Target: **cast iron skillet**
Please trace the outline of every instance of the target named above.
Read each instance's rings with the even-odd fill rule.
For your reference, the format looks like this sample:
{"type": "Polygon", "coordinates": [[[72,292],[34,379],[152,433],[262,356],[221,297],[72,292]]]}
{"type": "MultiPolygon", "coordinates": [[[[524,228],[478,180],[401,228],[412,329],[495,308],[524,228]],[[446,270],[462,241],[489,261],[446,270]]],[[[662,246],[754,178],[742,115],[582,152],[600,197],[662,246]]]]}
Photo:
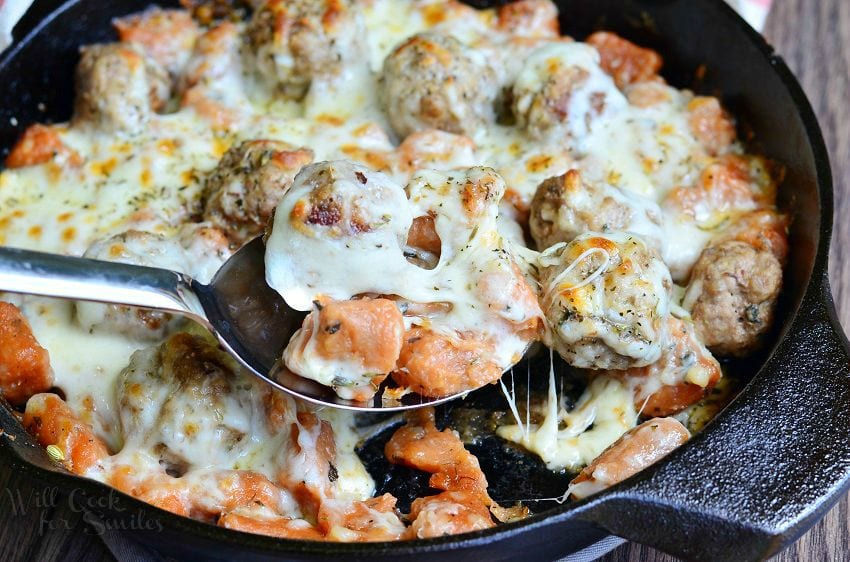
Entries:
{"type": "MultiPolygon", "coordinates": [[[[584,547],[611,533],[690,559],[753,560],[771,556],[805,532],[845,493],[850,483],[850,358],[846,339],[837,322],[827,280],[827,258],[833,211],[831,175],[826,150],[813,113],[793,75],[767,44],[720,0],[568,0],[560,2],[563,32],[580,38],[602,27],[660,51],[666,59],[664,76],[674,85],[720,95],[741,122],[741,134],[754,137],[753,149],[785,164],[788,173],[780,191],[780,206],[793,217],[790,257],[773,346],[751,363],[737,366],[753,377],[742,393],[702,432],[664,461],[608,491],[576,504],[531,503],[537,514],[524,521],[466,535],[423,541],[369,544],[335,544],[282,540],[230,531],[167,513],[92,481],[76,478],[54,465],[28,437],[9,408],[0,406],[0,449],[3,459],[41,480],[74,493],[77,500],[131,537],[176,557],[259,560],[280,559],[402,560],[414,555],[423,560],[469,560],[552,559],[584,547]]],[[[35,121],[66,120],[70,115],[74,66],[79,45],[113,39],[110,18],[145,8],[152,0],[72,0],[61,5],[57,0],[39,0],[19,27],[36,26],[0,59],[0,146],[8,149],[27,125],[35,121]]],[[[535,460],[485,434],[470,445],[487,473],[494,499],[503,500],[561,495],[569,475],[552,475],[535,460]]],[[[422,475],[385,465],[378,447],[366,446],[362,452],[381,490],[397,492],[403,504],[422,489],[422,475]]],[[[490,388],[439,411],[441,422],[482,418],[482,409],[504,409],[504,401],[490,388]]]]}

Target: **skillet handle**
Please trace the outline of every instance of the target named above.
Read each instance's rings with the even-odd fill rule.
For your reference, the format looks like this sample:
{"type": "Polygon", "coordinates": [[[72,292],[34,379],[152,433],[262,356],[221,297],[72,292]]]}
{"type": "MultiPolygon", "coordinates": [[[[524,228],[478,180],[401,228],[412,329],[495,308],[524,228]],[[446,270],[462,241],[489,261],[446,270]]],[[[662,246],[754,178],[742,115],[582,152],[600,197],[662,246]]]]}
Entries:
{"type": "Polygon", "coordinates": [[[579,508],[577,518],[599,525],[617,536],[643,543],[685,559],[742,561],[767,558],[800,537],[846,492],[850,481],[850,355],[847,340],[837,320],[825,268],[821,280],[813,280],[786,336],[747,389],[713,421],[709,429],[661,462],[579,508]]]}

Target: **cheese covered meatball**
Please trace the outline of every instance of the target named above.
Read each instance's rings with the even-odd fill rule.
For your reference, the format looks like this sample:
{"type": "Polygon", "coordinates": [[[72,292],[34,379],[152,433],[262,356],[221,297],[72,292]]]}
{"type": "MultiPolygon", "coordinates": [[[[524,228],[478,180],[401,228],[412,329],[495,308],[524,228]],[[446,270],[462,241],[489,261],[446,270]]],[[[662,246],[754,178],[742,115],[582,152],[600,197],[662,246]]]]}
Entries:
{"type": "MultiPolygon", "coordinates": [[[[186,256],[180,244],[161,235],[140,231],[131,230],[121,234],[96,242],[85,252],[83,257],[100,260],[147,266],[153,266],[180,271],[186,268],[186,256]]],[[[139,339],[155,340],[162,337],[174,319],[172,315],[160,311],[136,308],[120,305],[109,305],[81,301],[76,303],[76,315],[78,323],[87,331],[109,332],[126,334],[139,339]]]]}
{"type": "Polygon", "coordinates": [[[234,361],[215,344],[197,336],[181,333],[172,336],[161,345],[135,352],[117,380],[116,390],[122,434],[132,445],[160,458],[160,464],[180,475],[191,467],[224,466],[232,465],[253,442],[252,428],[262,422],[262,395],[253,379],[235,367],[234,361]]]}
{"type": "Polygon", "coordinates": [[[76,93],[73,123],[88,123],[105,132],[132,134],[140,132],[152,113],[161,109],[169,97],[170,83],[167,71],[134,44],[111,43],[90,45],[82,49],[81,58],[76,70],[76,93]]]}
{"type": "Polygon", "coordinates": [[[570,243],[554,246],[541,255],[541,304],[549,324],[548,343],[571,365],[582,368],[619,370],[651,364],[658,359],[667,340],[667,322],[672,285],[669,271],[656,252],[640,239],[627,233],[591,233],[580,236],[570,243]]]}
{"type": "Polygon", "coordinates": [[[267,140],[255,140],[244,142],[228,150],[216,167],[207,178],[204,189],[205,206],[204,219],[226,232],[235,245],[239,245],[262,233],[273,212],[300,169],[312,161],[313,153],[310,149],[294,147],[284,142],[267,140]]]}
{"type": "Polygon", "coordinates": [[[184,72],[178,82],[181,107],[190,107],[212,124],[214,129],[230,130],[247,115],[248,100],[244,85],[245,65],[241,54],[242,36],[238,27],[230,21],[223,21],[210,28],[198,37],[184,72]]]}
{"type": "Polygon", "coordinates": [[[661,229],[661,210],[654,202],[604,183],[592,183],[584,182],[579,171],[574,169],[560,176],[549,178],[540,184],[532,201],[529,222],[531,233],[539,249],[544,249],[560,242],[569,242],[584,232],[628,231],[640,235],[643,240],[660,251],[663,237],[661,229]]]}
{"type": "Polygon", "coordinates": [[[497,90],[495,74],[480,54],[470,49],[453,37],[433,32],[428,32],[412,36],[398,46],[385,60],[379,86],[379,92],[388,120],[398,136],[403,138],[414,132],[430,129],[438,129],[457,134],[472,135],[483,125],[494,120],[494,106],[497,90]]]}
{"type": "MultiPolygon", "coordinates": [[[[131,230],[96,242],[83,254],[86,258],[137,265],[162,268],[189,274],[202,282],[207,282],[229,256],[224,238],[218,230],[202,224],[188,224],[181,227],[178,238],[169,238],[163,235],[143,231],[131,230]]],[[[81,327],[91,332],[118,333],[142,340],[154,340],[162,338],[178,319],[165,312],[124,306],[80,301],[76,303],[76,318],[81,327]]]]}
{"type": "Polygon", "coordinates": [[[293,99],[303,99],[314,79],[338,76],[344,71],[345,61],[353,60],[364,34],[349,0],[268,0],[255,11],[247,29],[247,50],[259,75],[286,97],[293,99]]]}
{"type": "Polygon", "coordinates": [[[402,250],[413,219],[404,189],[385,175],[346,161],[328,161],[308,165],[300,171],[275,212],[274,223],[266,247],[266,272],[269,285],[280,293],[289,305],[297,310],[309,311],[318,293],[337,300],[345,300],[362,293],[396,294],[395,285],[401,281],[395,276],[408,265],[402,250]]]}
{"type": "Polygon", "coordinates": [[[693,269],[683,304],[691,312],[697,333],[707,347],[719,355],[730,356],[744,356],[759,347],[762,337],[772,325],[776,302],[782,283],[782,269],[779,261],[769,249],[757,249],[745,242],[731,240],[708,247],[704,250],[693,269]]]}
{"type": "Polygon", "coordinates": [[[562,142],[569,138],[575,143],[581,143],[594,128],[599,119],[613,114],[627,105],[624,97],[617,89],[613,81],[599,66],[599,55],[592,47],[578,43],[552,43],[534,51],[526,61],[513,86],[513,110],[518,126],[526,131],[532,138],[562,142]]]}
{"type": "Polygon", "coordinates": [[[231,241],[223,231],[206,222],[190,222],[181,224],[176,233],[177,240],[184,250],[187,258],[183,268],[192,277],[202,283],[209,283],[221,267],[233,253],[234,249],[231,241]]]}

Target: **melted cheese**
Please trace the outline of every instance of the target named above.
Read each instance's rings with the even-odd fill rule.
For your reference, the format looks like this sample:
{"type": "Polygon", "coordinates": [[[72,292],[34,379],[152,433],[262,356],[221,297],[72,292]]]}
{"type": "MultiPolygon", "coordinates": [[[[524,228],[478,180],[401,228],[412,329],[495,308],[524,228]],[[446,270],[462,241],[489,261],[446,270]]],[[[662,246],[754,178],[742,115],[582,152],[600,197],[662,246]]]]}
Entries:
{"type": "Polygon", "coordinates": [[[636,425],[638,415],[634,407],[632,390],[620,381],[606,376],[597,376],[590,383],[574,407],[569,412],[560,407],[560,401],[557,395],[554,368],[550,366],[548,393],[543,412],[543,421],[538,424],[524,424],[517,418],[517,425],[502,426],[497,431],[498,435],[510,441],[520,444],[540,457],[550,470],[563,470],[576,471],[589,463],[623,434],[636,425]]]}
{"type": "Polygon", "coordinates": [[[319,180],[312,175],[312,170],[320,170],[320,164],[305,168],[299,175],[276,212],[271,236],[267,240],[266,262],[267,282],[285,298],[289,305],[297,310],[308,311],[319,294],[341,301],[363,293],[392,294],[407,296],[407,291],[415,291],[418,268],[406,261],[402,246],[413,219],[403,188],[384,175],[343,161],[332,163],[327,169],[336,198],[345,202],[351,213],[343,211],[342,221],[354,220],[353,214],[370,226],[368,231],[349,236],[343,234],[333,241],[310,232],[303,232],[301,223],[293,219],[296,209],[305,204],[319,180]],[[355,176],[359,172],[367,180],[361,186],[355,176]],[[398,285],[406,290],[394,290],[398,285]]]}

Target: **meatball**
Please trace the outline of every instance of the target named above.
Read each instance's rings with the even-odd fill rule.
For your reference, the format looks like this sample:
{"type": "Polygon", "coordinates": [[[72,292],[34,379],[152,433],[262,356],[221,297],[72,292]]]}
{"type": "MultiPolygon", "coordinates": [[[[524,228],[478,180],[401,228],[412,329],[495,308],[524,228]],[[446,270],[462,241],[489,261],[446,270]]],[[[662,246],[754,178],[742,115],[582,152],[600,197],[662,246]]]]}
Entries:
{"type": "Polygon", "coordinates": [[[668,338],[667,323],[672,285],[669,271],[657,253],[638,237],[625,233],[590,233],[579,236],[569,244],[556,245],[544,252],[539,259],[541,267],[541,304],[550,328],[547,334],[548,343],[571,365],[582,368],[619,370],[648,365],[658,360],[668,338]]]}
{"type": "Polygon", "coordinates": [[[201,222],[199,223],[184,223],[177,230],[176,237],[180,245],[185,251],[187,259],[183,267],[194,279],[202,283],[209,283],[224,263],[232,254],[234,249],[230,240],[224,232],[208,223],[201,222]]]}
{"type": "Polygon", "coordinates": [[[452,133],[471,136],[482,126],[495,119],[494,105],[498,90],[495,73],[480,56],[453,37],[433,32],[428,32],[412,36],[402,43],[385,59],[379,85],[379,93],[390,124],[398,136],[403,138],[414,132],[430,129],[438,129],[452,133]]]}
{"type": "Polygon", "coordinates": [[[82,49],[81,59],[76,70],[76,93],[73,124],[88,123],[106,132],[133,134],[140,132],[152,113],[161,109],[169,97],[170,83],[167,71],[133,44],[110,43],[90,45],[82,49]]]}
{"type": "Polygon", "coordinates": [[[305,148],[296,148],[284,142],[265,140],[245,141],[226,152],[217,166],[206,179],[203,197],[205,201],[204,218],[227,234],[237,247],[263,232],[273,212],[300,169],[312,161],[314,152],[305,148]]]}
{"type": "Polygon", "coordinates": [[[197,87],[217,91],[222,90],[223,97],[232,100],[241,98],[239,91],[233,92],[231,80],[240,77],[242,73],[242,62],[239,51],[241,38],[237,27],[232,22],[222,22],[206,31],[197,38],[194,48],[187,62],[185,71],[181,79],[180,90],[185,92],[197,87]]]}
{"type": "Polygon", "coordinates": [[[584,183],[579,170],[570,170],[563,175],[547,179],[540,184],[532,201],[529,221],[531,233],[539,249],[544,249],[560,242],[569,242],[582,233],[590,231],[627,231],[640,235],[642,239],[657,249],[661,249],[663,236],[661,230],[661,211],[654,202],[604,183],[584,183]]]}
{"type": "Polygon", "coordinates": [[[708,348],[718,355],[727,356],[745,356],[760,346],[762,337],[772,324],[776,302],[782,283],[782,269],[779,261],[769,249],[760,250],[744,242],[731,240],[708,247],[704,250],[693,269],[683,302],[684,307],[691,312],[697,334],[708,348]]]}
{"type": "Polygon", "coordinates": [[[617,89],[612,80],[599,66],[599,54],[591,47],[578,43],[552,43],[534,51],[525,63],[513,86],[513,110],[518,126],[535,139],[563,142],[566,137],[576,143],[581,143],[594,128],[599,120],[614,114],[627,105],[626,99],[617,89]]]}
{"type": "MultiPolygon", "coordinates": [[[[202,224],[192,224],[181,227],[178,239],[168,238],[161,234],[132,230],[96,242],[83,254],[86,258],[145,266],[158,267],[189,274],[202,282],[208,282],[214,273],[229,256],[226,243],[218,230],[202,224]]],[[[158,340],[179,320],[164,312],[119,305],[109,305],[87,302],[76,302],[76,319],[85,330],[112,333],[119,333],[141,340],[158,340]]]]}
{"type": "Polygon", "coordinates": [[[215,129],[231,130],[235,124],[247,115],[245,109],[248,102],[243,86],[243,62],[240,50],[242,39],[239,28],[230,21],[223,21],[199,36],[185,70],[179,81],[178,88],[182,107],[191,107],[200,115],[212,123],[215,129]]]}
{"type": "Polygon", "coordinates": [[[289,99],[303,99],[314,79],[338,76],[343,70],[346,61],[355,60],[364,34],[349,0],[269,0],[255,11],[246,31],[248,52],[259,75],[289,99]]]}
{"type": "Polygon", "coordinates": [[[160,464],[177,477],[194,466],[200,467],[232,465],[253,442],[251,433],[255,412],[263,412],[262,395],[253,378],[234,367],[234,361],[214,343],[197,336],[181,333],[172,336],[161,345],[137,351],[131,357],[129,365],[118,376],[116,391],[122,433],[125,441],[134,441],[135,445],[160,458],[160,464]]]}
{"type": "Polygon", "coordinates": [[[413,218],[404,189],[383,174],[349,162],[340,160],[314,163],[303,168],[298,174],[276,210],[272,228],[266,247],[266,268],[268,284],[279,292],[290,306],[298,310],[310,310],[318,293],[337,300],[345,300],[362,293],[397,294],[402,275],[409,279],[415,269],[405,259],[403,249],[413,218]]]}
{"type": "MultiPolygon", "coordinates": [[[[94,243],[84,254],[86,258],[138,265],[153,266],[180,271],[186,268],[186,256],[179,244],[161,235],[132,230],[94,243]]],[[[163,336],[174,319],[172,315],[163,312],[120,305],[109,305],[81,301],[76,303],[76,317],[79,324],[86,330],[108,333],[119,333],[143,340],[156,340],[163,336]]]]}

